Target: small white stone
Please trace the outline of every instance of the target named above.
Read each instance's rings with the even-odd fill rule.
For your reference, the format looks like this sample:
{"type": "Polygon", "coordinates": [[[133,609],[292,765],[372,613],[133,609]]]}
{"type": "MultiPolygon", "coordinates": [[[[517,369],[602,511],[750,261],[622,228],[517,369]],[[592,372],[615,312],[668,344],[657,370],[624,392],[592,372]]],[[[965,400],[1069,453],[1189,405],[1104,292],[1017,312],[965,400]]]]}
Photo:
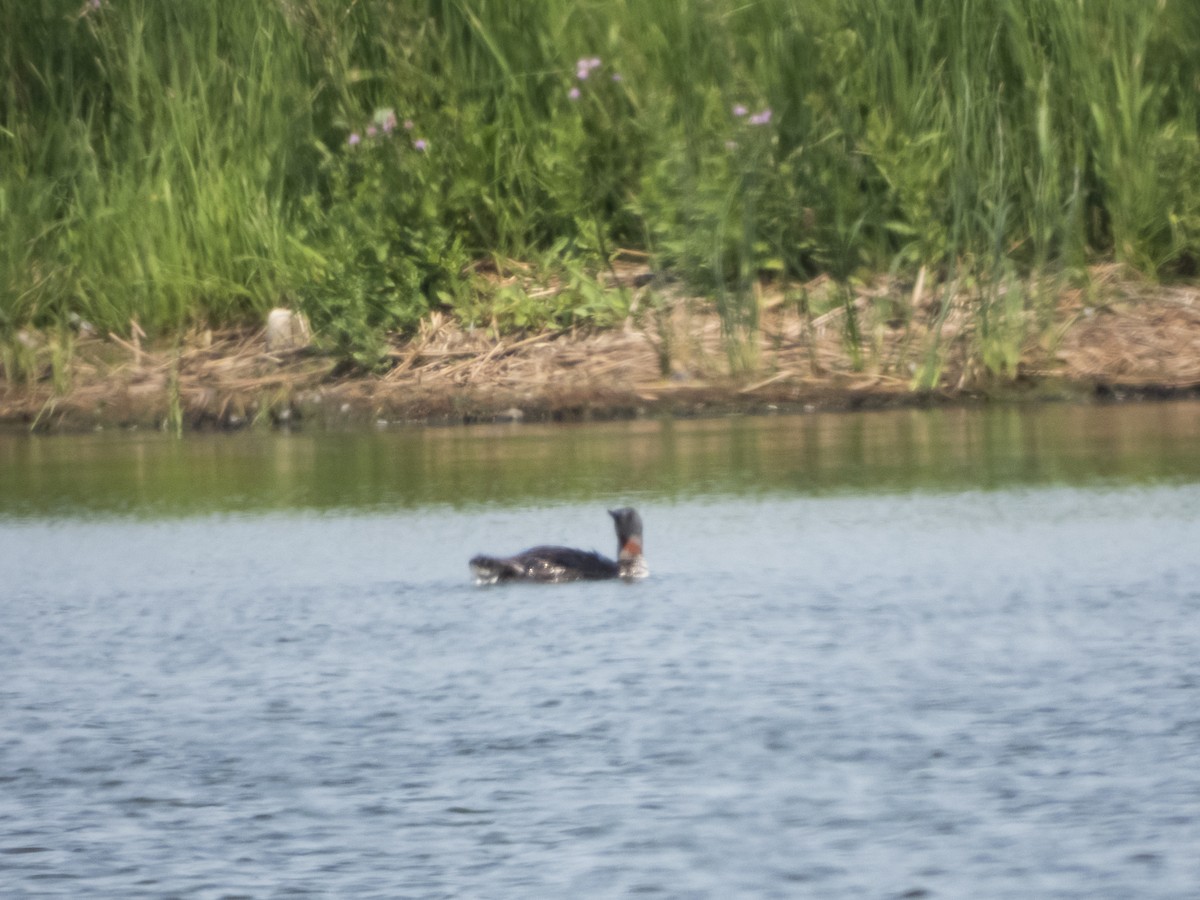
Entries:
{"type": "Polygon", "coordinates": [[[266,334],[267,351],[274,352],[301,349],[309,344],[311,335],[307,321],[303,315],[282,307],[271,310],[267,317],[266,334]]]}

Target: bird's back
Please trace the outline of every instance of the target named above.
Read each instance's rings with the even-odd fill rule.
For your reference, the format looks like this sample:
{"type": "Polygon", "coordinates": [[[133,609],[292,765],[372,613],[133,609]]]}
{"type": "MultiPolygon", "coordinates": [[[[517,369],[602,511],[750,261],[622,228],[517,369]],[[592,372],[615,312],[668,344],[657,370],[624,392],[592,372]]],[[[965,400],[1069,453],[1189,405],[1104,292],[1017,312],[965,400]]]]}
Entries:
{"type": "Polygon", "coordinates": [[[598,553],[557,546],[537,546],[510,557],[499,558],[480,555],[470,560],[470,567],[477,581],[487,583],[520,580],[554,583],[581,580],[598,580],[618,577],[618,564],[598,553]]]}

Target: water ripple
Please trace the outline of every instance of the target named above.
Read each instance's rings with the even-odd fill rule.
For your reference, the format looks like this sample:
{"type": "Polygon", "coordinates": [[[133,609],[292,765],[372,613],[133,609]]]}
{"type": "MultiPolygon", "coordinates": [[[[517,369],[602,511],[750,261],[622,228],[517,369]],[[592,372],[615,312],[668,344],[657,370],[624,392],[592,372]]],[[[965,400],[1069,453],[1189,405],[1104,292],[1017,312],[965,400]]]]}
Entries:
{"type": "MultiPolygon", "coordinates": [[[[14,895],[114,897],[217,896],[495,897],[656,895],[674,897],[1182,897],[1200,892],[1200,780],[1193,762],[1200,756],[1200,636],[1193,627],[1200,565],[1182,550],[1200,540],[1197,505],[1168,488],[1122,497],[1084,491],[779,502],[680,504],[656,510],[655,576],[642,584],[484,590],[470,586],[455,536],[479,527],[470,513],[364,518],[353,540],[392,552],[390,572],[320,549],[343,537],[345,523],[281,517],[139,526],[60,522],[56,535],[98,566],[135,548],[148,559],[178,558],[222,535],[221,572],[166,585],[126,564],[80,592],[77,574],[22,570],[20,602],[0,604],[0,870],[14,895]],[[255,566],[261,548],[287,545],[300,555],[287,580],[255,566]],[[419,535],[401,549],[394,534],[419,535]]],[[[9,522],[0,541],[19,560],[45,532],[9,522]]]]}

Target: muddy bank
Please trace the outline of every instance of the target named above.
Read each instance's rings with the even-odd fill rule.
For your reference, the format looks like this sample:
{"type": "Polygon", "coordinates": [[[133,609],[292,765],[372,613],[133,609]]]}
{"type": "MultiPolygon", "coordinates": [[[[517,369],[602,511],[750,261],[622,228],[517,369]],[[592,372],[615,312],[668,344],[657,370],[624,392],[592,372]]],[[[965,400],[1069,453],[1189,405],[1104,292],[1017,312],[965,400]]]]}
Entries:
{"type": "MultiPolygon", "coordinates": [[[[505,421],[574,421],[662,415],[691,416],[747,412],[872,408],[1001,399],[1115,399],[1188,395],[1200,389],[1200,287],[1154,286],[1100,277],[1085,290],[1059,292],[1047,322],[1022,321],[1012,348],[1016,370],[999,377],[983,362],[978,326],[966,295],[946,311],[933,290],[887,283],[860,291],[852,303],[815,317],[781,291],[760,291],[760,328],[754,339],[730,345],[713,310],[698,301],[659,296],[641,304],[621,327],[610,329],[494,337],[487,329],[464,329],[452,318],[435,314],[416,335],[392,344],[390,370],[380,375],[340,375],[336,361],[315,348],[271,352],[262,331],[194,332],[172,347],[112,336],[74,336],[69,347],[53,347],[54,336],[34,336],[24,366],[0,379],[0,425],[62,431],[123,427],[233,429],[257,425],[300,427],[349,427],[380,423],[451,423],[505,421]],[[915,391],[918,374],[936,359],[934,387],[915,391]],[[898,297],[910,314],[897,317],[898,297]]],[[[823,287],[814,282],[807,298],[823,287]]]]}

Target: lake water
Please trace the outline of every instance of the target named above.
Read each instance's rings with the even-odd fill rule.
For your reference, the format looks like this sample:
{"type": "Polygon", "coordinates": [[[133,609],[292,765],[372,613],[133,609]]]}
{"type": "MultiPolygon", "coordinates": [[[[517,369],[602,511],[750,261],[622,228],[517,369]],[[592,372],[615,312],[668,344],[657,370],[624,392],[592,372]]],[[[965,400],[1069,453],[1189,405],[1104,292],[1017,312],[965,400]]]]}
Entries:
{"type": "Polygon", "coordinates": [[[52,438],[0,434],[0,889],[3,897],[764,897],[1181,898],[1200,893],[1200,405],[1176,403],[1135,406],[929,411],[584,426],[385,430],[366,434],[269,434],[172,438],[134,434],[52,438]],[[468,557],[550,541],[614,552],[608,508],[627,503],[643,512],[651,577],[639,583],[474,587],[468,557]]]}

